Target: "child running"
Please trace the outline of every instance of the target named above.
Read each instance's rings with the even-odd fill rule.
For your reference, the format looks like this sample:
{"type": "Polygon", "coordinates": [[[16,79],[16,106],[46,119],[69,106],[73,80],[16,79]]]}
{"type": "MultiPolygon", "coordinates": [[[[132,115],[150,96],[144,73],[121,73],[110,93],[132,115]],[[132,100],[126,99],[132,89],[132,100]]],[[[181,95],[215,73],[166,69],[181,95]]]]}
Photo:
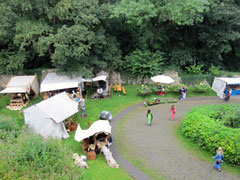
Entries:
{"type": "Polygon", "coordinates": [[[170,110],[171,114],[171,120],[173,120],[176,112],[175,106],[173,104],[170,110]]]}

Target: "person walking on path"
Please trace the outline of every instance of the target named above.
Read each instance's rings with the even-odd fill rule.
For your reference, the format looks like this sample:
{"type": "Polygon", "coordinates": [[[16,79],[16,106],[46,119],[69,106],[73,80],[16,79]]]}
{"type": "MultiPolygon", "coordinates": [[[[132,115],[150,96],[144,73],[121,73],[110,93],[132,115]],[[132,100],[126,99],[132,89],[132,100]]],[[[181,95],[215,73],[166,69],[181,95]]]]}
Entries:
{"type": "Polygon", "coordinates": [[[180,96],[180,100],[183,100],[183,96],[184,92],[182,87],[180,87],[179,92],[180,96]]]}
{"type": "Polygon", "coordinates": [[[184,91],[183,98],[184,99],[185,99],[187,94],[187,88],[185,87],[183,87],[183,93],[184,91]]]}
{"type": "Polygon", "coordinates": [[[148,124],[150,127],[152,124],[153,114],[152,116],[151,110],[148,110],[147,114],[147,118],[148,124]]]}
{"type": "Polygon", "coordinates": [[[176,112],[175,106],[173,104],[170,110],[171,114],[171,120],[173,120],[176,112]]]}
{"type": "Polygon", "coordinates": [[[229,101],[232,91],[232,89],[230,88],[228,88],[226,97],[224,99],[225,101],[229,101]]]}
{"type": "Polygon", "coordinates": [[[217,152],[216,156],[212,157],[213,158],[217,159],[216,160],[214,163],[214,167],[220,172],[221,172],[221,164],[222,166],[224,156],[223,151],[221,147],[220,146],[217,150],[217,152]]]}

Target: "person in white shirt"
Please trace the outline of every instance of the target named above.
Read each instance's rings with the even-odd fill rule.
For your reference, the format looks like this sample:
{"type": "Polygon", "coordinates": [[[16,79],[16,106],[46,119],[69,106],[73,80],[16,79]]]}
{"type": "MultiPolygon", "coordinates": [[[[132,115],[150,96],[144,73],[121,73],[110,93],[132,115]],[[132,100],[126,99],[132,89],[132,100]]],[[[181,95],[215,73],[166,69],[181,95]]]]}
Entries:
{"type": "Polygon", "coordinates": [[[99,99],[103,99],[103,89],[102,88],[98,88],[97,91],[97,93],[99,97],[99,99]]]}

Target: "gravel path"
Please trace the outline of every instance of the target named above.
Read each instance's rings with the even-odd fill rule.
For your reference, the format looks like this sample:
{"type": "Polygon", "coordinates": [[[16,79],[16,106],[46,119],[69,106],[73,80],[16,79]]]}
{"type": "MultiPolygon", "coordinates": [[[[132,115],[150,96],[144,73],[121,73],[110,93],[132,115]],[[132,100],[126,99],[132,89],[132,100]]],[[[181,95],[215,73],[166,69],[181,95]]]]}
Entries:
{"type": "MultiPolygon", "coordinates": [[[[118,142],[119,146],[123,146],[125,150],[130,156],[143,161],[147,168],[156,170],[164,179],[173,179],[182,180],[180,179],[207,180],[221,179],[223,180],[240,179],[240,178],[223,170],[221,173],[217,172],[213,167],[213,163],[211,164],[197,158],[186,150],[182,146],[177,139],[174,127],[183,119],[184,114],[195,106],[207,104],[218,104],[227,103],[217,97],[205,97],[203,98],[189,98],[176,104],[175,105],[177,111],[174,121],[170,120],[170,112],[169,112],[171,104],[165,104],[157,105],[146,108],[139,104],[131,107],[121,112],[115,117],[111,124],[113,127],[113,138],[115,141],[115,129],[120,119],[124,121],[123,127],[118,135],[121,137],[121,142],[118,142]],[[147,109],[151,109],[154,117],[152,126],[147,126],[146,117],[146,113],[147,109]]],[[[123,168],[136,179],[149,179],[149,178],[128,162],[118,151],[115,144],[113,144],[112,151],[114,157],[123,168]]],[[[239,99],[235,98],[231,98],[230,103],[240,103],[239,99]]]]}

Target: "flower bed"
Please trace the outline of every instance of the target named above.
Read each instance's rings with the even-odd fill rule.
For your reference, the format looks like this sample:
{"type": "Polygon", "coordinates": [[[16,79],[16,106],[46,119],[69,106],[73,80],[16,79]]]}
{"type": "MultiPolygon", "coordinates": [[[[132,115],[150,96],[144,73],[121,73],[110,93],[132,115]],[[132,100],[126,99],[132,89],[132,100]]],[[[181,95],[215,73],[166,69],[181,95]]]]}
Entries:
{"type": "Polygon", "coordinates": [[[203,148],[214,154],[219,146],[223,148],[225,155],[225,159],[231,163],[240,164],[240,106],[231,104],[232,105],[225,105],[203,106],[197,107],[192,109],[186,116],[182,123],[181,130],[185,136],[189,137],[203,148]]]}
{"type": "Polygon", "coordinates": [[[137,89],[138,94],[143,95],[145,95],[151,93],[151,88],[147,87],[149,86],[143,85],[141,87],[137,89]]]}
{"type": "Polygon", "coordinates": [[[177,103],[177,100],[175,99],[162,100],[155,98],[154,98],[150,100],[146,102],[145,101],[145,106],[150,106],[158,104],[173,103],[177,103]]]}

